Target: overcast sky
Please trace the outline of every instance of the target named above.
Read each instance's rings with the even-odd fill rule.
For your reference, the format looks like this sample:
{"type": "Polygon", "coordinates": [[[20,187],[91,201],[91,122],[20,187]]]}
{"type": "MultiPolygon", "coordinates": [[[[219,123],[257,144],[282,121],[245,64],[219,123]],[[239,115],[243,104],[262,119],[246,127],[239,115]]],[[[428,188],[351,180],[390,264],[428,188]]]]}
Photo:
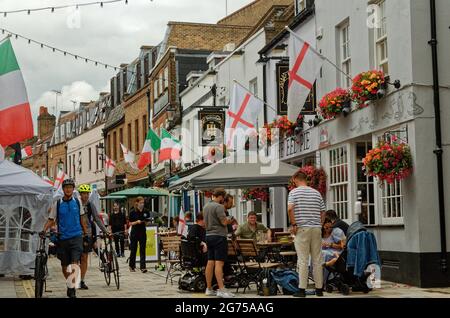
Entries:
{"type": "MultiPolygon", "coordinates": [[[[52,46],[113,65],[130,62],[138,56],[141,45],[156,45],[163,39],[168,21],[178,21],[215,23],[225,16],[226,0],[129,0],[126,6],[125,1],[106,5],[102,8],[96,6],[80,8],[79,14],[72,9],[62,9],[53,13],[49,11],[10,14],[5,17],[0,14],[0,27],[52,46]]],[[[34,120],[40,105],[48,106],[50,112],[54,112],[55,96],[52,90],[62,91],[62,96],[58,96],[58,109],[72,110],[71,100],[83,101],[96,100],[100,91],[109,91],[109,79],[114,75],[114,71],[95,66],[58,53],[54,53],[49,49],[41,49],[37,44],[30,44],[25,40],[12,38],[12,43],[25,79],[34,120]]],[[[67,4],[86,3],[94,0],[0,0],[0,12],[18,9],[26,9],[67,4]]],[[[228,12],[230,13],[253,1],[251,0],[228,0],[228,12]]]]}

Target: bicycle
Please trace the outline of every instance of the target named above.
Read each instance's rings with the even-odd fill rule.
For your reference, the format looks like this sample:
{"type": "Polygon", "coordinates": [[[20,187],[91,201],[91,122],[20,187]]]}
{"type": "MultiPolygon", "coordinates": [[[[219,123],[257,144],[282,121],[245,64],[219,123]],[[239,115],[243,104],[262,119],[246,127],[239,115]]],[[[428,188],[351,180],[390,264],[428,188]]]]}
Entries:
{"type": "Polygon", "coordinates": [[[114,282],[118,290],[120,287],[120,279],[119,266],[117,256],[112,243],[112,235],[120,234],[124,232],[118,232],[111,234],[111,236],[103,234],[105,233],[100,234],[100,238],[104,239],[104,246],[99,248],[100,268],[104,275],[105,281],[108,286],[110,286],[111,280],[111,272],[114,276],[114,282]]]}
{"type": "Polygon", "coordinates": [[[35,298],[42,298],[44,290],[48,292],[46,288],[46,280],[48,276],[48,269],[47,265],[48,255],[46,249],[46,239],[52,237],[50,236],[54,234],[58,235],[54,232],[50,233],[47,233],[44,235],[40,232],[25,230],[22,232],[26,232],[32,235],[38,234],[40,239],[38,248],[36,252],[35,265],[34,269],[35,291],[35,298]]]}

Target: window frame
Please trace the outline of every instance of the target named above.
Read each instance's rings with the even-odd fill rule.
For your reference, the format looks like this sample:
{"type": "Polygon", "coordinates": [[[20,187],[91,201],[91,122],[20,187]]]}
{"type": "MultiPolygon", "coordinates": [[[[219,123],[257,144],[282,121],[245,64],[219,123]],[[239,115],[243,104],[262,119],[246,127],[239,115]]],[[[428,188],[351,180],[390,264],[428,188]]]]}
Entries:
{"type": "Polygon", "coordinates": [[[352,163],[351,158],[350,144],[341,144],[327,149],[327,160],[329,180],[329,184],[328,188],[329,194],[329,201],[328,205],[332,207],[341,219],[349,223],[352,219],[351,199],[352,177],[350,169],[351,163],[352,163]],[[345,162],[341,162],[341,159],[337,157],[333,159],[333,152],[339,150],[347,152],[345,158],[346,158],[345,162]],[[340,169],[346,167],[346,180],[343,182],[341,177],[345,175],[340,169]],[[346,208],[346,212],[341,212],[341,206],[346,208]],[[340,182],[332,182],[336,180],[340,182]],[[334,192],[336,188],[338,192],[334,192]],[[343,200],[345,195],[346,200],[343,200]]]}
{"type": "Polygon", "coordinates": [[[381,70],[388,76],[389,74],[389,62],[388,39],[387,27],[386,6],[386,0],[381,0],[375,3],[378,7],[379,16],[378,16],[380,24],[381,24],[379,28],[374,28],[374,49],[375,65],[376,69],[381,70]],[[381,59],[382,53],[385,55],[385,59],[381,59]],[[380,51],[383,47],[383,52],[380,51]]]}
{"type": "MultiPolygon", "coordinates": [[[[340,59],[341,69],[351,77],[351,64],[352,60],[351,55],[350,27],[350,23],[348,19],[340,25],[339,30],[339,41],[340,59]]],[[[341,73],[341,85],[343,88],[347,88],[351,87],[352,81],[348,77],[341,73]]]]}

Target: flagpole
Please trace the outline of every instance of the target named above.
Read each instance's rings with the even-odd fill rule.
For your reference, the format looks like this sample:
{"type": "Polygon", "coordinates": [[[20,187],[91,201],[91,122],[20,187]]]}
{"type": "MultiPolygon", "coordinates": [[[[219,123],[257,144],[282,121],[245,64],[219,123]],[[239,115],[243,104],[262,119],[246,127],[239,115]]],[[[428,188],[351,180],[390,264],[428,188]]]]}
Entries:
{"type": "Polygon", "coordinates": [[[262,102],[270,108],[276,113],[277,113],[277,110],[272,106],[260,98],[256,96],[247,88],[241,83],[239,82],[235,79],[233,79],[233,81],[244,89],[249,92],[256,98],[262,102]]]}
{"type": "MultiPolygon", "coordinates": [[[[342,69],[329,59],[325,56],[312,47],[309,48],[315,52],[315,53],[319,55],[325,60],[329,63],[350,80],[353,80],[351,76],[343,71],[342,69]]],[[[308,43],[308,42],[304,40],[299,36],[292,30],[287,26],[285,26],[285,29],[289,32],[295,37],[300,40],[306,43],[308,43]]]]}

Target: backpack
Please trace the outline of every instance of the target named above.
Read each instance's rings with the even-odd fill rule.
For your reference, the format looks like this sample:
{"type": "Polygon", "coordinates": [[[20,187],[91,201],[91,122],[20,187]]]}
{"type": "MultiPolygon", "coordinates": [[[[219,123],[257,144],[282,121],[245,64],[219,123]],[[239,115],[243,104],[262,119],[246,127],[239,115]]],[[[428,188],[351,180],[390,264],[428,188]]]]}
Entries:
{"type": "Polygon", "coordinates": [[[264,269],[260,274],[258,280],[258,295],[263,296],[273,296],[277,295],[278,291],[278,286],[276,282],[273,278],[271,274],[272,270],[268,269],[264,269]],[[268,295],[265,295],[264,291],[266,290],[266,292],[268,288],[268,295]]]}
{"type": "Polygon", "coordinates": [[[280,286],[284,295],[292,295],[299,291],[299,278],[298,273],[292,270],[277,270],[271,272],[272,277],[278,286],[280,286]]]}

